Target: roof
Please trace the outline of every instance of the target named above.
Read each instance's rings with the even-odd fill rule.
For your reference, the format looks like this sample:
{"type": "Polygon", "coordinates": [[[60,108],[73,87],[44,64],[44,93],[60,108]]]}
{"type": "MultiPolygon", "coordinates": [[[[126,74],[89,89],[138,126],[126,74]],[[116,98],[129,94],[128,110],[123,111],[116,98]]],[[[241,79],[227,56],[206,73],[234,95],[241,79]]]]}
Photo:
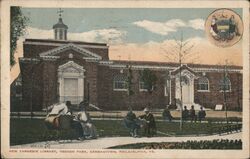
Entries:
{"type": "Polygon", "coordinates": [[[63,23],[62,18],[59,18],[59,20],[57,24],[53,25],[53,29],[58,28],[63,28],[68,29],[68,26],[63,23]]]}
{"type": "MultiPolygon", "coordinates": [[[[179,67],[179,63],[171,62],[164,62],[148,61],[131,61],[117,60],[113,60],[113,64],[130,65],[141,65],[158,66],[166,66],[175,67],[179,67]]],[[[182,65],[186,65],[191,68],[213,68],[222,69],[226,66],[221,65],[217,65],[201,64],[186,63],[182,65]]],[[[241,69],[244,67],[240,66],[232,65],[227,65],[227,68],[230,69],[241,69]]]]}

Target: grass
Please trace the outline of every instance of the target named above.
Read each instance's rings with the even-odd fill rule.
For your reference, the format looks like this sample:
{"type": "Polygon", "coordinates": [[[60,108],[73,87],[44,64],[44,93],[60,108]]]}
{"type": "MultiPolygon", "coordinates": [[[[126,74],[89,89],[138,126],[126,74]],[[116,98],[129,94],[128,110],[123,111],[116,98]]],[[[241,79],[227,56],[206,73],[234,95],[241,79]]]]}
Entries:
{"type": "MultiPolygon", "coordinates": [[[[42,141],[47,141],[61,139],[73,139],[77,138],[77,133],[73,130],[66,130],[60,131],[52,130],[48,130],[44,124],[44,120],[40,119],[32,119],[12,118],[10,121],[10,145],[14,145],[21,144],[37,142],[42,141]]],[[[157,133],[156,137],[157,136],[169,136],[166,134],[175,135],[173,136],[194,135],[209,134],[211,127],[220,125],[222,126],[226,124],[204,123],[184,123],[182,132],[179,128],[179,123],[174,122],[170,123],[168,122],[156,121],[157,130],[164,133],[157,133]]],[[[129,131],[124,125],[122,120],[94,120],[93,122],[97,129],[98,133],[100,137],[106,137],[125,136],[129,136],[129,131]]],[[[141,129],[138,133],[142,134],[141,129]]]]}

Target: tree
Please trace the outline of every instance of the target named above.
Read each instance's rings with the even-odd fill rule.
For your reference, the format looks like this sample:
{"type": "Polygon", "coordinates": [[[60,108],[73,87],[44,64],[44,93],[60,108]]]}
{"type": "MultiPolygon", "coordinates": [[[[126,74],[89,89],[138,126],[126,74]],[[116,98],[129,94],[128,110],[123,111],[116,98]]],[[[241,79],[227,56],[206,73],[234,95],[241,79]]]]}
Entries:
{"type": "MultiPolygon", "coordinates": [[[[150,95],[152,94],[153,90],[155,90],[156,87],[155,87],[157,79],[157,76],[152,71],[148,69],[144,69],[141,74],[141,82],[143,82],[144,86],[149,94],[150,95]]],[[[150,101],[149,104],[150,106],[150,101]]]]}
{"type": "Polygon", "coordinates": [[[239,111],[241,106],[240,101],[241,100],[240,98],[242,95],[242,85],[240,85],[241,83],[240,73],[236,73],[236,79],[237,87],[231,87],[230,74],[228,69],[235,64],[227,59],[223,62],[217,63],[218,69],[223,69],[223,73],[219,85],[220,83],[220,88],[219,88],[223,93],[223,108],[225,112],[225,117],[228,124],[228,104],[228,98],[230,98],[230,94],[237,97],[237,101],[238,109],[239,111]]]}
{"type": "MultiPolygon", "coordinates": [[[[190,63],[192,63],[197,59],[200,57],[193,57],[194,53],[193,55],[191,51],[193,49],[194,45],[195,44],[190,44],[190,41],[184,41],[183,38],[183,34],[181,31],[181,35],[180,40],[175,40],[176,45],[175,43],[174,47],[171,43],[171,46],[166,48],[161,48],[164,50],[165,56],[169,61],[173,61],[178,62],[179,66],[179,77],[180,95],[180,99],[176,99],[177,101],[179,100],[180,102],[180,109],[182,113],[183,107],[183,97],[182,88],[183,80],[185,80],[182,75],[182,67],[183,63],[186,63],[191,60],[192,62],[190,63]],[[192,57],[191,59],[189,58],[192,57]]],[[[183,119],[182,118],[182,114],[181,112],[180,119],[180,130],[182,130],[183,119]]],[[[197,55],[196,53],[195,55],[197,55]]]]}
{"type": "Polygon", "coordinates": [[[128,96],[130,96],[134,94],[134,91],[132,89],[132,85],[133,83],[132,82],[133,78],[131,66],[130,65],[126,66],[128,67],[128,72],[127,79],[126,84],[127,82],[127,88],[128,92],[127,90],[128,96]]]}
{"type": "Polygon", "coordinates": [[[127,65],[128,71],[126,85],[127,83],[127,93],[129,97],[129,109],[133,108],[131,106],[131,97],[134,93],[133,88],[132,90],[132,86],[133,82],[132,83],[133,77],[132,72],[131,65],[127,65]]]}
{"type": "Polygon", "coordinates": [[[10,65],[12,66],[16,63],[14,55],[17,47],[17,42],[21,36],[23,36],[25,32],[25,29],[27,25],[29,19],[25,16],[23,14],[20,7],[18,7],[14,6],[16,7],[11,7],[11,11],[10,28],[10,65]]]}

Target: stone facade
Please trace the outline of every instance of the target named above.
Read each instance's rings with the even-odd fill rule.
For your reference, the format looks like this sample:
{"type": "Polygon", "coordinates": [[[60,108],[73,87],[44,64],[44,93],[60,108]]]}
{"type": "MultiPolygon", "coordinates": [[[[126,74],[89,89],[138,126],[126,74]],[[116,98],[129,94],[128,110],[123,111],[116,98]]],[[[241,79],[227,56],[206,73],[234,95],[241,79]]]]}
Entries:
{"type": "MultiPolygon", "coordinates": [[[[124,110],[128,109],[129,105],[134,109],[140,110],[149,104],[151,108],[163,108],[168,104],[177,105],[180,96],[178,90],[179,84],[178,80],[180,71],[187,81],[183,86],[185,104],[189,106],[191,105],[204,106],[208,108],[214,109],[216,105],[220,104],[224,105],[224,93],[220,88],[220,82],[224,76],[225,70],[223,66],[190,64],[184,65],[180,68],[177,63],[166,63],[138,61],[115,61],[109,60],[108,46],[105,44],[80,42],[76,41],[51,40],[26,39],[24,43],[24,57],[20,59],[20,63],[22,82],[22,95],[23,103],[21,111],[39,111],[57,102],[61,102],[67,100],[72,100],[73,104],[77,105],[81,100],[89,98],[90,103],[104,110],[124,110]],[[141,90],[139,85],[140,77],[140,72],[147,68],[157,76],[157,81],[154,90],[151,94],[144,90],[141,90]],[[131,66],[133,79],[132,84],[133,95],[129,97],[126,89],[115,89],[114,80],[117,76],[127,77],[128,73],[128,66],[131,66]],[[204,77],[208,80],[208,90],[203,91],[198,90],[199,84],[199,78],[204,77]],[[169,73],[168,78],[168,82],[165,74],[169,73]]],[[[236,66],[227,66],[227,76],[230,81],[230,88],[225,94],[228,109],[242,110],[242,67],[236,66]]]]}

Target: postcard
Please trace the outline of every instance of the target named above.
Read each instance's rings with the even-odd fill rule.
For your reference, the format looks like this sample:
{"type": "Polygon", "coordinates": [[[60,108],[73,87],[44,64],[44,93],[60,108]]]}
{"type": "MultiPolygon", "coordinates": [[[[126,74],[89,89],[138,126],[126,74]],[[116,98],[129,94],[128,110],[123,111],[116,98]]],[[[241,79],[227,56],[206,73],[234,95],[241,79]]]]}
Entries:
{"type": "Polygon", "coordinates": [[[59,0],[46,1],[2,0],[1,5],[1,146],[1,158],[8,158],[245,158],[249,158],[249,63],[249,3],[245,1],[173,1],[141,0],[121,1],[105,0],[101,1],[59,0]]]}

